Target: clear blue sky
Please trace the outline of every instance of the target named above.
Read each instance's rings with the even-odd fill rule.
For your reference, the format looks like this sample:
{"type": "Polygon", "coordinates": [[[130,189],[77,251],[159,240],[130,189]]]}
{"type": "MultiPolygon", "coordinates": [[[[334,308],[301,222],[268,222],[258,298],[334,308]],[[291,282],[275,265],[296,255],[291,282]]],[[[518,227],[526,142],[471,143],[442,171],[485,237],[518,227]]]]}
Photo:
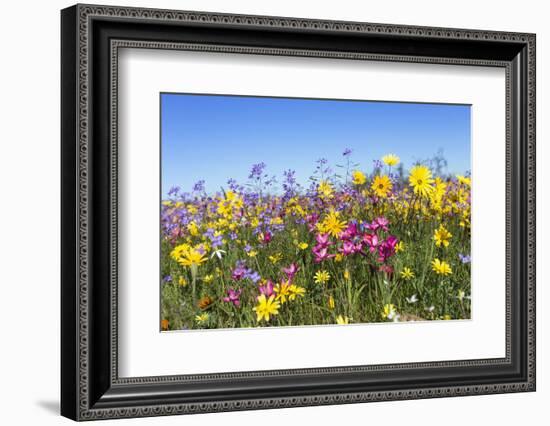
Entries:
{"type": "Polygon", "coordinates": [[[161,98],[162,193],[164,197],[170,188],[176,185],[189,192],[196,181],[205,179],[207,192],[214,192],[226,185],[228,178],[234,178],[241,183],[245,182],[252,164],[262,162],[267,164],[267,173],[278,177],[281,182],[283,170],[294,169],[299,183],[304,185],[315,168],[315,161],[320,158],[328,158],[330,166],[343,162],[342,152],[347,148],[353,149],[352,160],[360,164],[360,168],[368,172],[372,171],[372,161],[388,153],[399,155],[406,170],[416,161],[432,157],[441,147],[448,162],[448,172],[463,174],[470,170],[470,106],[459,105],[302,99],[231,96],[174,94],[162,93],[161,98]]]}

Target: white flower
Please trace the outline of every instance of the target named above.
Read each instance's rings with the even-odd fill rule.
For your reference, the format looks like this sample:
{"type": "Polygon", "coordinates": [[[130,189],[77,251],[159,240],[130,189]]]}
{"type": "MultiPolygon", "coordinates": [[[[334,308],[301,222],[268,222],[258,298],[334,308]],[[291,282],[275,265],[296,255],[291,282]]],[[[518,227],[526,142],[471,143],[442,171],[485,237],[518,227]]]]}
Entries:
{"type": "Polygon", "coordinates": [[[387,315],[387,319],[397,321],[397,320],[399,317],[399,315],[397,313],[397,312],[394,307],[391,307],[387,315]]]}
{"type": "Polygon", "coordinates": [[[462,302],[464,298],[465,299],[469,299],[470,297],[471,296],[466,296],[465,292],[463,290],[459,290],[457,295],[456,298],[462,302]]]}
{"type": "Polygon", "coordinates": [[[427,308],[426,307],[426,311],[430,312],[430,313],[434,311],[435,307],[433,305],[431,306],[427,308]]]}
{"type": "Polygon", "coordinates": [[[222,259],[222,255],[225,255],[226,253],[226,251],[222,250],[218,249],[220,250],[216,250],[212,253],[211,258],[214,258],[212,257],[217,256],[220,260],[222,259]]]}
{"type": "Polygon", "coordinates": [[[413,304],[417,302],[418,300],[417,296],[418,295],[414,294],[409,298],[410,297],[406,297],[407,302],[413,304]]]}

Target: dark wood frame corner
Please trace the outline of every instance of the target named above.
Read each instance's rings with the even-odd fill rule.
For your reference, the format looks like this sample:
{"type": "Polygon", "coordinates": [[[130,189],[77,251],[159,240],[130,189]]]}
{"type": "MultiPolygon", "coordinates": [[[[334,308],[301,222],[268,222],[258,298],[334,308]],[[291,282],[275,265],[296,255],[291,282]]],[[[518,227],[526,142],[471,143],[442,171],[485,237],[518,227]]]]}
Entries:
{"type": "Polygon", "coordinates": [[[75,420],[83,420],[375,401],[527,391],[535,391],[535,35],[517,33],[254,16],[86,5],[76,5],[61,12],[61,101],[62,278],[61,287],[61,414],[75,420]],[[507,295],[506,358],[371,366],[351,366],[202,375],[118,378],[117,357],[117,104],[117,54],[120,47],[191,50],[320,57],[359,60],[380,60],[501,67],[506,70],[507,137],[506,192],[506,277],[507,295]]]}

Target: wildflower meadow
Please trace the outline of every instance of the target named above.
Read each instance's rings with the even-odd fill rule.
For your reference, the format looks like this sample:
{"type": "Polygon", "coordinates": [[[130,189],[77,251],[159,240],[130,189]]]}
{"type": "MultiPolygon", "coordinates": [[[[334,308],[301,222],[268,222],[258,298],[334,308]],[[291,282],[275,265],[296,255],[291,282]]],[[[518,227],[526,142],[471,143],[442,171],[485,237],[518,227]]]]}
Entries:
{"type": "Polygon", "coordinates": [[[398,155],[389,153],[378,159],[354,158],[352,150],[344,149],[340,158],[330,161],[321,158],[312,167],[314,172],[305,185],[298,183],[294,170],[282,170],[272,176],[267,161],[252,164],[246,181],[227,180],[227,185],[214,192],[206,192],[204,181],[199,181],[187,193],[179,187],[170,188],[161,205],[161,330],[170,330],[346,324],[359,323],[470,319],[470,252],[471,178],[466,170],[463,175],[445,173],[432,161],[415,161],[406,169],[398,155]]]}

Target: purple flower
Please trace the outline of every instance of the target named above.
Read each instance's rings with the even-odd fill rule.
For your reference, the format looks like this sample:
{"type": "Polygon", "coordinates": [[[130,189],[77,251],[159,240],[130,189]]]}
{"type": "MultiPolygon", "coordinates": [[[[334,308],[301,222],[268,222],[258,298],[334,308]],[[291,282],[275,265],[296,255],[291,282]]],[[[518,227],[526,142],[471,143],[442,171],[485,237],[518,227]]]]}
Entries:
{"type": "Polygon", "coordinates": [[[179,194],[180,188],[177,186],[172,186],[168,192],[168,195],[171,196],[177,196],[178,192],[179,194]]]}
{"type": "Polygon", "coordinates": [[[245,278],[247,278],[251,280],[255,284],[261,280],[261,277],[258,272],[250,270],[248,270],[246,276],[245,274],[245,278]]]}
{"type": "Polygon", "coordinates": [[[471,261],[471,257],[472,256],[468,255],[458,254],[460,261],[464,264],[470,263],[471,261]]]}
{"type": "Polygon", "coordinates": [[[245,267],[243,262],[237,262],[237,266],[233,269],[232,274],[232,279],[236,281],[239,281],[244,278],[247,272],[247,270],[245,267]]]}
{"type": "Polygon", "coordinates": [[[239,307],[240,305],[240,296],[242,292],[242,289],[234,290],[233,288],[229,288],[227,291],[228,296],[224,297],[222,301],[232,303],[235,307],[239,307]]]}
{"type": "Polygon", "coordinates": [[[373,167],[376,169],[380,169],[383,167],[383,163],[380,160],[376,159],[378,160],[373,160],[373,167]]]}
{"type": "Polygon", "coordinates": [[[290,169],[283,172],[284,178],[282,185],[283,189],[285,192],[285,196],[288,198],[292,197],[296,192],[300,185],[296,182],[295,171],[290,169]]]}
{"type": "Polygon", "coordinates": [[[259,282],[261,278],[258,272],[252,270],[246,267],[244,261],[238,261],[235,267],[232,272],[232,277],[235,281],[239,281],[243,279],[248,279],[255,283],[259,282]]]}
{"type": "Polygon", "coordinates": [[[172,277],[171,275],[167,275],[163,277],[164,282],[170,282],[172,281],[172,277]]]}
{"type": "Polygon", "coordinates": [[[221,235],[217,235],[219,236],[213,236],[211,239],[211,244],[214,249],[223,245],[223,239],[221,235]]]}
{"type": "Polygon", "coordinates": [[[205,236],[206,236],[210,239],[212,247],[215,248],[219,247],[219,246],[223,245],[223,239],[221,235],[215,235],[215,233],[214,229],[210,228],[208,228],[205,232],[205,236]]]}
{"type": "Polygon", "coordinates": [[[254,179],[259,180],[262,176],[263,172],[266,168],[266,164],[264,162],[260,162],[262,163],[253,164],[251,171],[249,175],[249,179],[254,179]]]}
{"type": "Polygon", "coordinates": [[[193,186],[193,192],[196,192],[201,193],[205,191],[205,181],[203,180],[198,180],[193,186]]]}
{"type": "Polygon", "coordinates": [[[345,148],[342,155],[346,157],[347,156],[351,155],[352,151],[350,148],[345,148]]]}
{"type": "Polygon", "coordinates": [[[235,179],[231,178],[229,180],[228,178],[227,184],[229,188],[231,191],[239,193],[242,192],[243,188],[242,186],[238,185],[237,181],[235,179]]]}

